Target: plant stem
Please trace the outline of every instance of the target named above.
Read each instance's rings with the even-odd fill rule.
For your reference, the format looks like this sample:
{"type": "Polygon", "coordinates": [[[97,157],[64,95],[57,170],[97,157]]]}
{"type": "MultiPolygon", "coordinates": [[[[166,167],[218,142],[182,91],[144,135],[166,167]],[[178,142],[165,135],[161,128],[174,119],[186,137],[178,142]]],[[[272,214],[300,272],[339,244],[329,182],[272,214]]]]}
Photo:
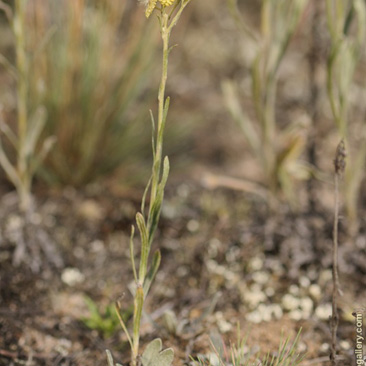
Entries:
{"type": "Polygon", "coordinates": [[[170,30],[168,24],[168,14],[163,13],[161,19],[161,33],[163,44],[162,68],[162,72],[159,90],[158,99],[158,126],[156,134],[156,149],[154,159],[154,164],[151,189],[150,210],[154,201],[156,197],[158,184],[160,178],[162,155],[163,140],[164,116],[165,93],[168,71],[169,42],[170,36],[170,30]]]}
{"type": "Polygon", "coordinates": [[[14,31],[16,42],[16,62],[18,75],[17,86],[17,98],[18,120],[18,150],[17,167],[19,178],[19,183],[16,188],[18,192],[20,203],[20,208],[25,212],[29,210],[31,202],[30,189],[31,185],[31,181],[29,173],[26,148],[27,130],[28,121],[27,116],[27,95],[28,91],[27,78],[28,67],[27,62],[27,58],[25,48],[25,31],[24,27],[25,21],[25,8],[26,0],[15,0],[15,14],[13,24],[14,31]]]}
{"type": "MultiPolygon", "coordinates": [[[[161,190],[165,190],[164,189],[169,170],[169,164],[164,161],[164,165],[163,174],[161,174],[162,166],[163,136],[169,105],[169,98],[165,98],[165,94],[168,72],[168,59],[170,51],[169,43],[171,31],[176,24],[182,12],[191,0],[180,0],[180,7],[172,18],[172,13],[168,14],[166,8],[162,5],[160,19],[160,28],[163,45],[162,64],[162,72],[158,95],[158,121],[156,134],[153,138],[154,144],[154,151],[150,195],[150,202],[147,223],[147,227],[143,212],[136,214],[137,224],[140,232],[142,247],[140,262],[139,275],[136,282],[136,291],[134,299],[133,333],[131,350],[132,356],[131,365],[136,366],[138,365],[141,318],[146,294],[144,290],[148,291],[148,287],[145,289],[150,250],[159,216],[163,197],[161,190]]],[[[160,262],[160,256],[159,259],[152,263],[153,272],[149,276],[148,280],[152,281],[160,262]]],[[[150,185],[150,180],[145,191],[147,191],[150,185]]],[[[144,194],[143,202],[146,199],[144,194]]]]}
{"type": "MultiPolygon", "coordinates": [[[[321,70],[325,63],[324,54],[324,45],[322,39],[323,32],[321,19],[324,13],[324,6],[322,2],[314,1],[312,5],[313,7],[313,11],[311,24],[312,28],[311,33],[311,43],[308,55],[309,79],[309,84],[310,94],[308,102],[309,113],[311,117],[312,124],[309,133],[307,152],[308,161],[315,169],[317,166],[317,153],[316,155],[317,145],[316,137],[317,135],[317,127],[320,123],[320,116],[321,112],[320,103],[320,99],[323,81],[320,77],[321,73],[321,70]]],[[[307,182],[307,191],[309,206],[309,212],[313,214],[316,210],[316,205],[317,201],[316,196],[316,181],[312,175],[307,182]]]]}
{"type": "Polygon", "coordinates": [[[338,233],[339,211],[339,180],[345,170],[346,162],[346,150],[344,140],[342,140],[338,145],[334,162],[335,172],[335,184],[334,191],[335,205],[334,214],[333,237],[333,260],[332,275],[333,283],[332,306],[331,329],[331,349],[330,358],[332,366],[337,366],[337,352],[336,348],[337,344],[337,333],[339,318],[337,307],[337,297],[340,292],[338,276],[338,233]]]}
{"type": "MultiPolygon", "coordinates": [[[[154,204],[157,196],[161,172],[163,143],[163,135],[166,115],[165,106],[165,93],[168,71],[169,42],[171,29],[168,23],[169,17],[163,8],[161,16],[161,34],[163,43],[162,72],[158,96],[158,124],[155,139],[156,142],[153,160],[153,165],[150,196],[149,218],[152,213],[154,204]]],[[[144,299],[143,286],[147,271],[149,254],[151,243],[154,238],[149,236],[142,245],[145,246],[147,251],[141,256],[140,265],[140,272],[135,297],[135,308],[134,323],[132,355],[131,366],[136,366],[139,352],[139,345],[141,318],[142,311],[144,304],[144,299]]],[[[148,225],[147,231],[149,234],[150,228],[148,225]]]]}
{"type": "Polygon", "coordinates": [[[332,275],[333,283],[332,306],[331,331],[331,351],[330,358],[332,366],[336,366],[337,362],[336,361],[337,332],[339,319],[337,308],[338,284],[338,228],[339,206],[339,176],[337,172],[335,175],[335,188],[334,192],[335,202],[334,221],[333,232],[333,260],[332,275]]]}

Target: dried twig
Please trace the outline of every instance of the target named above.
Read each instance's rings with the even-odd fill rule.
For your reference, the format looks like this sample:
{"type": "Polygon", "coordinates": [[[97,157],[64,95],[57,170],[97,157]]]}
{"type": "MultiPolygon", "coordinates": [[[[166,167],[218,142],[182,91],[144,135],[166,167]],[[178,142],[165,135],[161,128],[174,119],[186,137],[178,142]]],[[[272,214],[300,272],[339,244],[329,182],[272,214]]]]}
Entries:
{"type": "Polygon", "coordinates": [[[337,301],[338,293],[340,292],[338,276],[338,232],[339,210],[339,181],[344,172],[346,163],[346,152],[344,140],[342,140],[339,144],[336,151],[336,156],[334,161],[335,171],[335,186],[334,190],[335,204],[334,218],[333,235],[333,266],[332,271],[333,285],[332,306],[331,329],[331,349],[330,358],[332,366],[337,366],[337,348],[336,350],[337,342],[337,333],[339,318],[337,307],[337,301]]]}

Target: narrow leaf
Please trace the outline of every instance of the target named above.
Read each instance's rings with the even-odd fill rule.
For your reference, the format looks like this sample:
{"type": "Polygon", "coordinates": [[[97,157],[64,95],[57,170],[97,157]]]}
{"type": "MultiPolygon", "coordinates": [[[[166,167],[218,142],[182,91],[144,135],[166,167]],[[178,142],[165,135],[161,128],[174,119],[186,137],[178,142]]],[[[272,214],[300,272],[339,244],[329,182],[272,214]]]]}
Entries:
{"type": "Polygon", "coordinates": [[[4,55],[0,54],[0,65],[2,65],[9,73],[16,81],[18,78],[18,72],[17,70],[4,55]]]}
{"type": "Polygon", "coordinates": [[[115,304],[115,311],[116,313],[122,328],[125,333],[131,348],[132,350],[133,346],[133,343],[128,330],[124,321],[120,313],[120,305],[117,301],[115,304]]]}
{"type": "Polygon", "coordinates": [[[163,167],[163,173],[162,178],[160,184],[161,189],[164,190],[169,174],[170,168],[169,159],[167,156],[164,158],[163,167]]]}
{"type": "Polygon", "coordinates": [[[114,363],[113,358],[110,351],[108,350],[106,350],[107,358],[108,366],[114,366],[114,363]]]}
{"type": "Polygon", "coordinates": [[[15,187],[19,187],[21,184],[21,182],[18,175],[16,170],[9,160],[3,149],[3,148],[0,142],[0,164],[4,170],[6,174],[15,187]]]}
{"type": "Polygon", "coordinates": [[[139,211],[136,215],[136,221],[141,237],[143,243],[147,241],[147,236],[145,220],[143,216],[139,211]]]}
{"type": "Polygon", "coordinates": [[[137,212],[136,216],[136,220],[137,224],[141,237],[141,247],[142,245],[139,273],[140,280],[143,281],[145,277],[147,269],[147,263],[149,254],[150,246],[148,234],[146,227],[145,220],[142,214],[137,212]]]}
{"type": "Polygon", "coordinates": [[[136,267],[135,263],[134,252],[134,243],[133,239],[134,239],[135,228],[132,224],[131,228],[130,243],[130,254],[132,266],[134,278],[136,283],[138,282],[137,275],[136,267]]]}
{"type": "Polygon", "coordinates": [[[32,175],[36,172],[39,167],[43,162],[47,156],[48,154],[55,144],[57,140],[55,136],[51,136],[47,138],[46,138],[42,145],[41,151],[36,155],[34,155],[34,158],[30,166],[30,174],[32,175]]]}
{"type": "Polygon", "coordinates": [[[160,250],[157,250],[154,254],[151,266],[145,280],[144,285],[144,296],[146,297],[157,272],[160,265],[161,259],[161,255],[160,250]]]}
{"type": "Polygon", "coordinates": [[[150,114],[152,126],[152,149],[153,155],[155,158],[156,153],[155,142],[155,123],[154,116],[152,110],[150,110],[150,114]]]}
{"type": "Polygon", "coordinates": [[[43,107],[38,107],[37,109],[31,118],[29,122],[29,128],[27,132],[27,136],[25,144],[25,152],[28,158],[34,154],[35,147],[46,121],[46,109],[43,107]]]}
{"type": "Polygon", "coordinates": [[[18,150],[18,139],[17,137],[8,125],[1,120],[0,121],[0,129],[8,139],[15,149],[18,150]]]}
{"type": "Polygon", "coordinates": [[[151,185],[152,179],[152,175],[149,179],[149,180],[144,191],[143,198],[142,196],[141,208],[141,212],[144,216],[145,207],[146,197],[149,189],[151,185]]]}

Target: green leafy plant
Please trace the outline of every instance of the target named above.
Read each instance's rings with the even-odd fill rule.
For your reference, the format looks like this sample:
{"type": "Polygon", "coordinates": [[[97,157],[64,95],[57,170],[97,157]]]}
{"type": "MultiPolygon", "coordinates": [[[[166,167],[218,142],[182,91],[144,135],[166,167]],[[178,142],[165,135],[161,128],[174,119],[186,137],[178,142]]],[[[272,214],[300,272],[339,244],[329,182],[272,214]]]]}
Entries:
{"type": "Polygon", "coordinates": [[[150,138],[149,131],[142,125],[147,113],[139,108],[140,98],[150,99],[150,94],[146,89],[157,46],[151,24],[144,22],[137,9],[133,9],[131,1],[113,1],[78,0],[54,1],[32,0],[29,4],[29,16],[30,30],[27,37],[30,47],[36,50],[29,84],[30,94],[30,105],[43,104],[47,111],[47,116],[43,138],[51,135],[57,137],[57,142],[39,171],[39,175],[50,184],[63,184],[81,186],[112,172],[123,163],[125,170],[132,165],[137,156],[147,160],[150,152],[148,148],[150,138]]]}
{"type": "MultiPolygon", "coordinates": [[[[335,123],[342,138],[348,141],[350,137],[350,125],[349,114],[350,104],[349,97],[353,81],[356,68],[360,60],[361,53],[364,46],[366,26],[366,6],[364,1],[360,0],[351,0],[342,2],[333,0],[327,0],[326,4],[328,29],[331,37],[331,50],[327,67],[327,90],[335,123]],[[356,31],[351,29],[356,26],[356,31]]],[[[350,227],[357,225],[357,205],[361,183],[364,177],[364,169],[366,161],[366,146],[365,142],[366,134],[366,125],[363,120],[362,126],[357,126],[357,137],[362,139],[357,142],[357,150],[352,157],[350,157],[345,175],[345,200],[348,217],[350,218],[350,227]]]]}
{"type": "MultiPolygon", "coordinates": [[[[203,357],[199,357],[198,360],[193,360],[196,365],[203,366],[227,366],[231,365],[236,366],[256,366],[260,365],[265,366],[293,366],[300,365],[304,358],[304,355],[300,355],[296,351],[301,331],[301,328],[291,345],[289,337],[280,342],[280,343],[277,353],[270,355],[270,352],[263,356],[261,356],[259,351],[255,353],[248,351],[247,343],[248,335],[244,338],[238,337],[238,341],[236,345],[232,345],[228,348],[224,343],[215,345],[213,341],[211,341],[211,346],[215,356],[215,360],[211,360],[210,358],[203,357]]],[[[238,332],[240,336],[239,329],[238,332]]]]}
{"type": "MultiPolygon", "coordinates": [[[[113,305],[107,305],[104,312],[102,313],[95,302],[89,297],[85,297],[85,301],[89,311],[89,316],[81,319],[84,324],[89,328],[93,330],[96,330],[102,334],[105,339],[115,334],[120,325],[119,319],[116,313],[113,305]]],[[[124,313],[123,319],[127,320],[131,314],[128,311],[124,313]]]]}
{"type": "MultiPolygon", "coordinates": [[[[164,195],[164,191],[169,172],[169,162],[168,157],[163,158],[163,140],[166,121],[169,108],[170,98],[165,96],[165,91],[168,73],[168,64],[169,54],[172,49],[169,43],[172,30],[177,23],[183,11],[191,0],[148,0],[146,4],[146,16],[149,17],[155,10],[158,15],[163,46],[162,67],[162,73],[158,96],[158,115],[157,126],[151,111],[151,118],[153,129],[152,145],[153,149],[153,163],[151,177],[146,187],[141,204],[141,212],[136,214],[136,222],[141,240],[141,252],[138,269],[136,264],[134,238],[135,230],[133,226],[130,241],[130,255],[135,284],[134,293],[134,303],[132,335],[120,314],[121,304],[117,304],[117,311],[122,327],[125,332],[131,348],[131,365],[135,366],[138,364],[140,341],[140,324],[145,300],[160,264],[161,256],[159,249],[155,252],[150,260],[150,253],[152,244],[159,220],[164,195]],[[145,216],[145,201],[148,193],[150,193],[150,203],[145,216]]],[[[173,350],[168,350],[161,352],[161,340],[158,339],[149,344],[142,357],[144,366],[151,365],[158,365],[161,361],[164,365],[169,366],[173,360],[173,350]]],[[[109,353],[108,362],[113,366],[113,361],[109,353]]]]}
{"type": "Polygon", "coordinates": [[[271,194],[283,193],[291,204],[296,201],[294,180],[307,179],[309,168],[303,163],[299,159],[304,149],[305,139],[302,126],[294,122],[284,129],[279,128],[276,118],[276,100],[277,94],[278,72],[280,65],[283,60],[292,36],[296,30],[301,15],[308,0],[262,0],[260,34],[255,33],[247,27],[245,21],[242,17],[237,5],[237,0],[228,0],[229,7],[236,21],[256,48],[256,55],[251,65],[252,97],[258,123],[254,123],[242,107],[237,86],[233,81],[228,80],[223,83],[223,91],[227,107],[233,118],[240,126],[246,141],[261,167],[264,183],[271,194]]]}
{"type": "Polygon", "coordinates": [[[14,34],[15,44],[16,65],[14,66],[3,54],[0,59],[1,63],[10,74],[15,78],[16,84],[17,116],[17,125],[16,132],[0,117],[0,130],[3,135],[0,139],[0,164],[9,179],[13,184],[17,191],[19,199],[19,207],[28,217],[31,212],[32,206],[31,186],[33,178],[38,167],[52,147],[54,141],[53,137],[44,139],[40,149],[35,151],[46,121],[46,112],[43,106],[39,103],[35,105],[30,109],[28,105],[29,99],[29,91],[30,65],[32,56],[27,52],[26,45],[26,10],[27,0],[14,0],[14,10],[1,0],[0,3],[0,9],[4,10],[14,34]],[[15,152],[16,158],[16,162],[12,162],[9,154],[5,151],[2,140],[5,136],[15,152]]]}

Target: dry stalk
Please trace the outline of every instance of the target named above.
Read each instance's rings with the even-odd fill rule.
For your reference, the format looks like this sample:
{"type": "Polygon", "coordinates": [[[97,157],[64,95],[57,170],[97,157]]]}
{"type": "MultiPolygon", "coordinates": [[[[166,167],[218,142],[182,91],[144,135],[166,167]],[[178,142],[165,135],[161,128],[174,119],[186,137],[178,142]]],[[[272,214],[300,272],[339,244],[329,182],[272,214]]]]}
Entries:
{"type": "Polygon", "coordinates": [[[333,283],[332,306],[331,329],[331,347],[330,360],[332,366],[337,366],[337,332],[339,321],[339,316],[337,308],[337,299],[340,292],[338,269],[338,233],[339,211],[339,182],[344,172],[346,164],[346,152],[344,140],[341,140],[337,148],[334,162],[335,170],[335,186],[334,190],[335,206],[334,215],[333,238],[333,262],[332,275],[333,283]]]}

